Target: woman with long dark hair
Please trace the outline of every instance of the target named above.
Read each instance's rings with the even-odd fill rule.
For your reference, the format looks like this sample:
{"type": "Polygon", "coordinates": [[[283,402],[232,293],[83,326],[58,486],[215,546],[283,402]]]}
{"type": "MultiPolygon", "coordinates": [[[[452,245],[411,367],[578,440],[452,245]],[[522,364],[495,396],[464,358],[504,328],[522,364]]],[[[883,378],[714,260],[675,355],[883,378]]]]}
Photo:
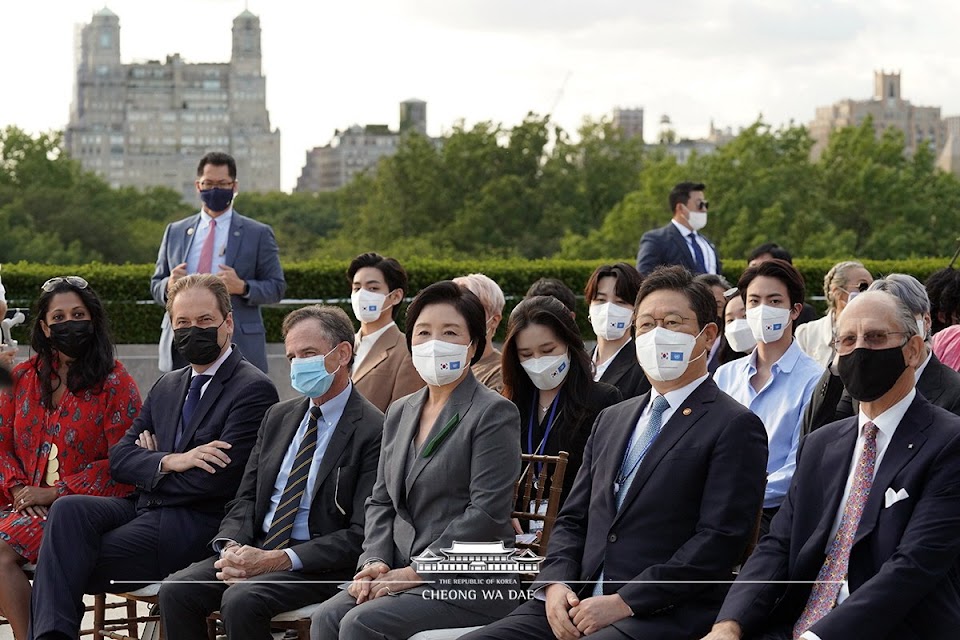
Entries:
{"type": "Polygon", "coordinates": [[[131,492],[132,487],[115,483],[109,475],[108,449],[121,438],[141,409],[141,400],[136,384],[120,362],[116,360],[103,305],[86,281],[77,276],[55,277],[43,284],[34,319],[31,342],[34,355],[12,371],[13,387],[0,393],[0,612],[8,619],[18,640],[27,638],[31,586],[21,568],[24,563],[36,561],[48,508],[61,496],[72,494],[123,496],[131,492]]]}
{"type": "Polygon", "coordinates": [[[622,396],[616,388],[601,382],[594,382],[592,366],[578,328],[566,307],[554,297],[536,296],[522,301],[511,313],[503,349],[502,367],[504,388],[502,394],[517,406],[521,419],[521,447],[525,453],[555,455],[560,451],[567,451],[569,456],[561,500],[565,499],[582,462],[583,451],[593,423],[601,410],[620,401],[622,396]]]}

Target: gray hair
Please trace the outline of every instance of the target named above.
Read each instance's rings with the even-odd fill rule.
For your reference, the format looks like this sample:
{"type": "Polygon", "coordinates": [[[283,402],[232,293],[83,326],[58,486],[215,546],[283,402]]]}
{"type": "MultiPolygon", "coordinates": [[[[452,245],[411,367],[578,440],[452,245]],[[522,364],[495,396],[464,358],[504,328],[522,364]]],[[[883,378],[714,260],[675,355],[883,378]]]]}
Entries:
{"type": "Polygon", "coordinates": [[[924,285],[911,275],[899,273],[893,273],[875,281],[869,286],[868,291],[884,291],[901,300],[911,311],[914,316],[930,313],[930,301],[924,285]]]}
{"type": "MultiPolygon", "coordinates": [[[[868,303],[873,299],[881,299],[880,296],[886,297],[893,301],[896,311],[897,321],[907,340],[918,334],[918,328],[916,320],[916,314],[903,299],[892,293],[881,288],[875,288],[872,284],[870,289],[856,298],[852,304],[860,305],[868,303]]],[[[883,282],[883,279],[875,281],[874,285],[883,282]]],[[[834,332],[836,337],[838,327],[835,325],[834,332]]],[[[840,320],[844,317],[841,313],[840,320]]]]}
{"type": "Polygon", "coordinates": [[[832,294],[833,288],[845,288],[849,280],[849,272],[855,268],[865,269],[864,265],[860,262],[856,261],[844,261],[836,264],[825,274],[824,281],[824,292],[827,302],[828,310],[832,310],[836,309],[836,300],[832,294]]]}
{"type": "Polygon", "coordinates": [[[294,326],[309,319],[317,320],[323,338],[334,346],[346,341],[351,347],[351,364],[353,360],[352,352],[355,339],[355,334],[353,326],[348,316],[341,308],[324,305],[311,305],[291,311],[284,319],[282,326],[282,334],[284,338],[294,326]]]}
{"type": "Polygon", "coordinates": [[[710,287],[716,286],[721,287],[725,290],[729,290],[733,287],[724,276],[717,274],[699,274],[694,279],[695,281],[700,282],[710,287]]]}

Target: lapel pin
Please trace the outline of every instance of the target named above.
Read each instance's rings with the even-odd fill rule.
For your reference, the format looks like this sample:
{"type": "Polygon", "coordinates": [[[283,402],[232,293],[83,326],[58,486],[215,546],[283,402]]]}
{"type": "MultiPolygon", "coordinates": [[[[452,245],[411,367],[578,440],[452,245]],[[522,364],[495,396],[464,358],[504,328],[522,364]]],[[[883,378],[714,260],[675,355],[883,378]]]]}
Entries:
{"type": "Polygon", "coordinates": [[[913,447],[913,443],[909,443],[908,445],[908,449],[912,449],[913,447]]]}
{"type": "Polygon", "coordinates": [[[239,237],[240,235],[240,231],[238,230],[234,232],[234,236],[239,237]]]}
{"type": "Polygon", "coordinates": [[[194,229],[195,228],[191,227],[189,228],[188,228],[186,233],[189,236],[194,234],[194,229]]]}
{"type": "Polygon", "coordinates": [[[692,409],[690,408],[684,408],[682,412],[684,416],[688,416],[692,413],[692,409]]]}

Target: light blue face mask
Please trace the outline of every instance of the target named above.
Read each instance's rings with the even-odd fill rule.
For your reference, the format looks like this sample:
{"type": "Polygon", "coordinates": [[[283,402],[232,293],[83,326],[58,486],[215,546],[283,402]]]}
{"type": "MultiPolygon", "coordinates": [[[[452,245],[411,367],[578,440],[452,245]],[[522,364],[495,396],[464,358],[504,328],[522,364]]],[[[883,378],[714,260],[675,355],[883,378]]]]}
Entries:
{"type": "Polygon", "coordinates": [[[326,370],[325,358],[335,351],[336,347],[330,351],[326,354],[305,358],[292,358],[290,371],[291,385],[296,391],[310,398],[316,398],[325,394],[331,388],[335,375],[340,368],[331,373],[326,370]]]}

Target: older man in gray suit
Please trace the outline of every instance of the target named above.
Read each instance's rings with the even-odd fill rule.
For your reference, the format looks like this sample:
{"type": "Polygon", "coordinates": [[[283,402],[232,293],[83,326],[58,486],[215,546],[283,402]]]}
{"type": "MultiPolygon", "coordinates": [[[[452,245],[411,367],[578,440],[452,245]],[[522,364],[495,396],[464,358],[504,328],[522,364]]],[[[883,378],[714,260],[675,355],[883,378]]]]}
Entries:
{"type": "MultiPolygon", "coordinates": [[[[203,204],[199,213],[168,225],[160,246],[154,275],[151,280],[151,294],[158,304],[165,305],[168,290],[179,278],[195,273],[212,273],[221,277],[229,290],[235,324],[234,341],[244,357],[263,371],[267,371],[265,330],[259,306],[280,302],[287,287],[279,260],[278,248],[271,227],[239,214],[232,207],[238,188],[236,162],[230,155],[220,152],[211,152],[202,157],[198,165],[196,187],[203,204]]],[[[159,351],[159,366],[163,372],[187,365],[173,345],[175,334],[169,315],[164,315],[159,351]]]]}

